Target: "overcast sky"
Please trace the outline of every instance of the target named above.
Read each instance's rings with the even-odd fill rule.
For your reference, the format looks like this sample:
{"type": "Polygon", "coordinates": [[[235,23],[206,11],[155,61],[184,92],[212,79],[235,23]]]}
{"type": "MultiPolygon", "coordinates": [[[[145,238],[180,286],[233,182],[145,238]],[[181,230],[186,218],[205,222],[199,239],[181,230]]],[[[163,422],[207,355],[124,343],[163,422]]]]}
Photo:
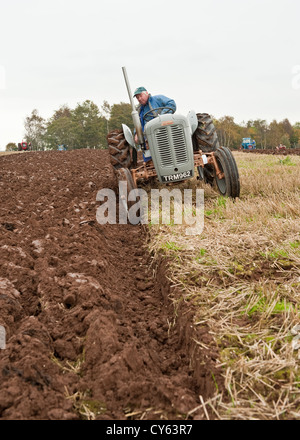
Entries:
{"type": "Polygon", "coordinates": [[[153,94],[163,94],[174,99],[177,104],[177,112],[185,114],[192,109],[198,112],[207,112],[218,118],[227,115],[233,116],[237,123],[251,119],[281,120],[287,117],[292,124],[300,120],[300,1],[296,0],[126,0],[0,0],[0,150],[4,150],[8,142],[20,143],[24,134],[24,119],[36,108],[41,116],[48,120],[59,107],[66,104],[72,108],[87,99],[92,100],[101,108],[104,100],[112,104],[129,101],[122,73],[122,66],[126,66],[132,90],[139,86],[144,86],[153,94]]]}

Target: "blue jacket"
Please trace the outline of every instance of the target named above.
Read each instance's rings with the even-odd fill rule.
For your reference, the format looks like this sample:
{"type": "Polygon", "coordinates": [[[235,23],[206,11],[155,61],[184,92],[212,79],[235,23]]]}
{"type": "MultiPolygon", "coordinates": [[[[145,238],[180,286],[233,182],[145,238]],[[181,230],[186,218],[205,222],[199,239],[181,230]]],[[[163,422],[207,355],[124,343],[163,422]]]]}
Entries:
{"type": "MultiPolygon", "coordinates": [[[[154,109],[160,107],[169,107],[176,111],[176,104],[174,100],[167,97],[163,95],[154,95],[156,96],[149,95],[149,98],[146,105],[144,106],[140,106],[139,110],[139,114],[141,122],[142,128],[144,131],[144,127],[146,123],[147,122],[155,117],[155,112],[151,113],[150,113],[146,116],[146,120],[144,120],[144,114],[145,114],[152,109],[154,109]]],[[[170,112],[168,109],[164,109],[159,111],[161,115],[162,114],[170,112]]]]}

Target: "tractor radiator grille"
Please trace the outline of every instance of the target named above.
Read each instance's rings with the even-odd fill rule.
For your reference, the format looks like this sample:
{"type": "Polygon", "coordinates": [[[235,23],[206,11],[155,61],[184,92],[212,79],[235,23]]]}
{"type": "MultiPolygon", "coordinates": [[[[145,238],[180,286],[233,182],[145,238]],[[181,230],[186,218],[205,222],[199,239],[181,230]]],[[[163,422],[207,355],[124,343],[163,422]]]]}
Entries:
{"type": "Polygon", "coordinates": [[[163,167],[173,165],[173,161],[170,146],[169,144],[168,127],[162,127],[156,131],[156,138],[160,160],[163,167]]]}
{"type": "Polygon", "coordinates": [[[171,125],[171,130],[173,143],[176,157],[176,160],[177,164],[182,164],[187,162],[188,161],[187,152],[187,148],[186,146],[184,134],[182,126],[176,125],[172,126],[171,125]]]}
{"type": "Polygon", "coordinates": [[[174,125],[170,126],[162,127],[156,131],[156,138],[160,159],[162,166],[175,166],[179,164],[183,164],[188,161],[187,150],[184,133],[183,129],[181,125],[174,125]],[[172,148],[174,151],[174,157],[172,154],[172,148]]]}

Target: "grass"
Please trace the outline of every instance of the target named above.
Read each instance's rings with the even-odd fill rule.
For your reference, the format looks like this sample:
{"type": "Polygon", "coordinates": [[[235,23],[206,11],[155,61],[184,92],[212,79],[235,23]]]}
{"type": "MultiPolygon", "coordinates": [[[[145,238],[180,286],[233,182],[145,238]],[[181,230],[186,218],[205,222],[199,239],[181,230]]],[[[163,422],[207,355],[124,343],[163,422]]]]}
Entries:
{"type": "Polygon", "coordinates": [[[107,408],[105,403],[98,400],[92,399],[90,395],[91,394],[89,390],[82,392],[79,391],[71,395],[65,386],[65,394],[67,399],[72,401],[74,409],[78,414],[81,420],[96,420],[97,416],[101,414],[105,414],[107,408]]]}
{"type": "Polygon", "coordinates": [[[59,360],[54,354],[52,354],[51,359],[63,372],[70,372],[79,375],[81,374],[82,367],[84,363],[85,353],[84,355],[84,351],[81,356],[75,361],[72,362],[68,361],[68,360],[64,362],[59,360]]]}
{"type": "MultiPolygon", "coordinates": [[[[70,394],[68,389],[65,385],[65,395],[67,399],[72,401],[75,412],[79,415],[80,419],[85,420],[96,420],[97,416],[101,414],[105,414],[107,408],[105,403],[98,400],[92,398],[90,390],[82,391],[78,391],[74,394],[70,394]]],[[[76,375],[80,376],[82,372],[82,368],[85,361],[85,353],[83,352],[81,356],[79,356],[77,360],[72,362],[68,361],[62,361],[57,358],[54,354],[51,357],[52,361],[60,368],[63,373],[72,373],[76,375]]]]}
{"type": "Polygon", "coordinates": [[[201,184],[205,191],[205,223],[203,232],[198,236],[186,236],[184,225],[152,225],[149,230],[150,246],[154,259],[162,254],[166,255],[170,262],[169,277],[174,287],[171,299],[176,310],[183,301],[194,309],[194,325],[207,325],[219,353],[217,364],[222,374],[226,391],[222,393],[216,386],[216,394],[201,406],[210,409],[217,419],[300,419],[300,373],[299,368],[300,350],[294,350],[292,328],[299,323],[300,293],[300,157],[280,159],[276,156],[262,155],[246,155],[242,153],[235,153],[241,181],[241,197],[235,201],[221,197],[215,190],[207,185],[201,184]]]}

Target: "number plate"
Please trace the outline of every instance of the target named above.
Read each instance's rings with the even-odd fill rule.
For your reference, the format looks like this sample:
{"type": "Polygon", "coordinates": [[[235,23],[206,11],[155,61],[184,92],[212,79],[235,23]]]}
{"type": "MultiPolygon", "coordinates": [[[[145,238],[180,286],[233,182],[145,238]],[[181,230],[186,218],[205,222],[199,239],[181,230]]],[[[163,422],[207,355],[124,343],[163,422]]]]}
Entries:
{"type": "Polygon", "coordinates": [[[190,171],[180,172],[166,176],[161,176],[163,182],[165,183],[178,181],[191,178],[193,175],[193,173],[191,169],[190,171]]]}

